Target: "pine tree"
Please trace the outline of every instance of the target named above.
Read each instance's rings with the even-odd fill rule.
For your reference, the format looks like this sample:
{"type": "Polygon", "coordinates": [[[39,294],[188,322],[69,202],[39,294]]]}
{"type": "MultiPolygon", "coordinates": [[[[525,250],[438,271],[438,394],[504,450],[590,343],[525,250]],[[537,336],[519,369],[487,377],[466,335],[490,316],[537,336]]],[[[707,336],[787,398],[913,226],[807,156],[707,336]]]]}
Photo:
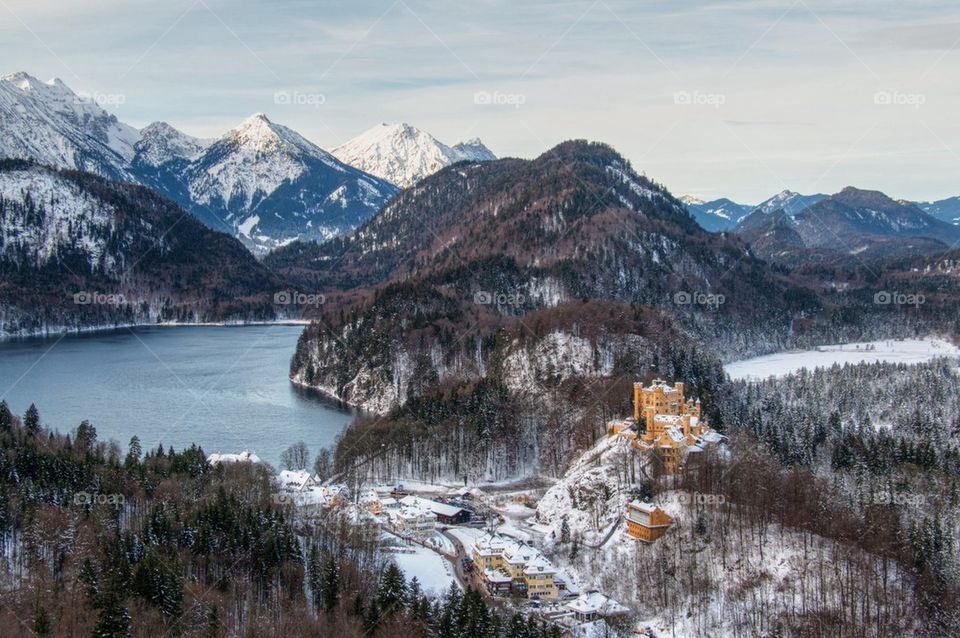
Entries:
{"type": "Polygon", "coordinates": [[[142,449],[140,441],[137,436],[134,436],[129,440],[128,453],[125,460],[125,466],[130,467],[139,464],[142,453],[142,449]]]}
{"type": "MultiPolygon", "coordinates": [[[[321,587],[324,609],[328,612],[332,611],[339,601],[340,595],[340,581],[339,564],[335,556],[330,554],[324,564],[321,587]]],[[[360,615],[362,612],[362,601],[360,601],[360,610],[354,615],[360,615]]]]}
{"type": "Polygon", "coordinates": [[[560,534],[560,542],[564,544],[568,543],[570,540],[570,529],[567,515],[563,515],[562,520],[560,534]]]}
{"type": "Polygon", "coordinates": [[[41,605],[38,605],[35,614],[33,626],[33,634],[40,637],[49,636],[51,629],[51,623],[45,608],[41,605]]]}
{"type": "Polygon", "coordinates": [[[31,403],[24,415],[24,426],[28,434],[32,436],[38,432],[40,427],[39,420],[39,414],[35,405],[31,403]]]}
{"type": "Polygon", "coordinates": [[[324,604],[323,595],[323,569],[320,561],[319,552],[316,544],[311,544],[309,557],[307,567],[307,578],[314,610],[319,611],[324,604]]]}
{"type": "Polygon", "coordinates": [[[13,422],[13,416],[6,401],[0,401],[0,432],[6,432],[10,430],[13,422]]]}
{"type": "Polygon", "coordinates": [[[373,598],[367,607],[363,616],[363,626],[366,634],[372,634],[381,621],[381,611],[376,598],[373,598]]]}
{"type": "Polygon", "coordinates": [[[391,562],[387,566],[381,576],[376,598],[378,604],[384,615],[391,614],[402,609],[408,594],[404,577],[402,572],[396,564],[391,562]]]}

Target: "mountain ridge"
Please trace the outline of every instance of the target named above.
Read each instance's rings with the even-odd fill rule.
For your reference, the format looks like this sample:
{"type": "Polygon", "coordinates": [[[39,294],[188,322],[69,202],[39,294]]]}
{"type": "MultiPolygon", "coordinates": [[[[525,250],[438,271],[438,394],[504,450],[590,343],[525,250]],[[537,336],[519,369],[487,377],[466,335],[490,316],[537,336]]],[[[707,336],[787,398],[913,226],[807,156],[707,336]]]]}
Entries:
{"type": "Polygon", "coordinates": [[[477,137],[450,147],[441,142],[428,133],[406,123],[390,124],[384,122],[363,132],[331,150],[332,154],[345,163],[386,180],[403,188],[408,187],[447,166],[462,161],[488,161],[497,158],[477,137]]]}

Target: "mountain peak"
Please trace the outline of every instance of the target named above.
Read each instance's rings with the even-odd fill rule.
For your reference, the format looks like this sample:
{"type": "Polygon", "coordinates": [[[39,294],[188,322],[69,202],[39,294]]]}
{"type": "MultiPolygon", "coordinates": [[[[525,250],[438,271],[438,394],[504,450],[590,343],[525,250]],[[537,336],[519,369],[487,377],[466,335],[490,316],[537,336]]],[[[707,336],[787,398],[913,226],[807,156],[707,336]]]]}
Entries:
{"type": "Polygon", "coordinates": [[[481,161],[496,159],[494,155],[477,140],[477,144],[461,144],[451,147],[444,144],[425,131],[407,123],[392,123],[382,122],[332,150],[332,154],[343,162],[403,187],[409,186],[451,164],[466,160],[481,161]]]}
{"type": "Polygon", "coordinates": [[[28,90],[44,83],[24,71],[20,71],[3,76],[0,80],[7,82],[16,86],[21,90],[28,90]]]}
{"type": "Polygon", "coordinates": [[[212,140],[195,138],[180,131],[165,121],[156,121],[140,129],[140,139],[135,146],[136,154],[135,162],[144,165],[156,167],[174,159],[193,159],[205,148],[211,144],[212,140]]]}

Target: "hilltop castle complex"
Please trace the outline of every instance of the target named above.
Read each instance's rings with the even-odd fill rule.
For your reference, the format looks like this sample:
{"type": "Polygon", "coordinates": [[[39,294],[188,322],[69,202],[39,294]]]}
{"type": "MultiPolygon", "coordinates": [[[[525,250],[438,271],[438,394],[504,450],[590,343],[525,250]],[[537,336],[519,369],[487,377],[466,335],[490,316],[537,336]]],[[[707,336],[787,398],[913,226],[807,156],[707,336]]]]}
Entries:
{"type": "Polygon", "coordinates": [[[702,451],[705,447],[720,442],[723,437],[712,430],[702,417],[700,400],[685,399],[684,384],[678,382],[671,386],[661,379],[655,379],[648,388],[639,382],[634,384],[634,415],[632,419],[613,421],[608,424],[608,434],[626,437],[632,441],[633,446],[641,450],[654,452],[660,460],[665,473],[674,474],[679,470],[688,454],[702,451]]]}

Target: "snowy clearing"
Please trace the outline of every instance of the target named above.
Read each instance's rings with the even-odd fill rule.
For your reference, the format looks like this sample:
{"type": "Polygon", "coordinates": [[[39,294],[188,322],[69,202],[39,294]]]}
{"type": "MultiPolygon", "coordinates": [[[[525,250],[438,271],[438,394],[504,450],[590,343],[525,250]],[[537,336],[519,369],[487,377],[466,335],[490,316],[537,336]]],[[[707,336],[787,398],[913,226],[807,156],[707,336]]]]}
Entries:
{"type": "Polygon", "coordinates": [[[391,558],[403,572],[408,582],[416,576],[425,594],[435,596],[441,595],[449,589],[451,583],[457,583],[448,561],[435,552],[417,544],[393,537],[395,545],[391,554],[391,558]]]}
{"type": "Polygon", "coordinates": [[[865,362],[896,362],[908,364],[922,363],[938,357],[960,357],[960,349],[942,339],[928,338],[924,339],[879,341],[821,346],[814,350],[782,352],[734,362],[725,366],[725,370],[733,380],[756,380],[787,375],[805,368],[809,369],[865,362]]]}

